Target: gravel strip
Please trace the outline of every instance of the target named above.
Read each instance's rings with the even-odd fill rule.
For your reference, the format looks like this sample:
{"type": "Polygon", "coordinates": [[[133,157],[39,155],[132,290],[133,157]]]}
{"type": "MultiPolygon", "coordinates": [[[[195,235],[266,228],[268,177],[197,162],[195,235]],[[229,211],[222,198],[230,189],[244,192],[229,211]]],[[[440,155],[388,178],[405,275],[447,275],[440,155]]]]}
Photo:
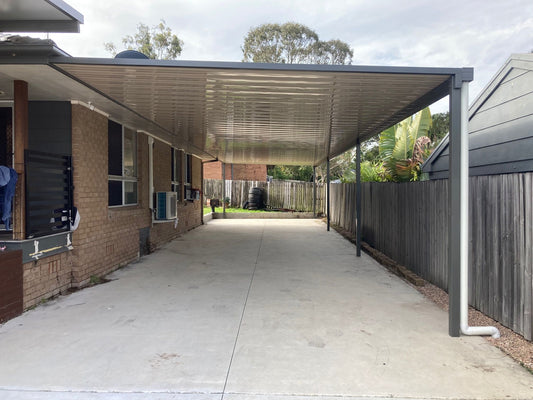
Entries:
{"type": "MultiPolygon", "coordinates": [[[[495,326],[500,330],[501,336],[498,340],[491,337],[484,337],[484,339],[500,349],[511,357],[527,369],[533,374],[533,342],[529,341],[522,336],[518,334],[477,310],[469,306],[469,322],[470,326],[495,326]]],[[[448,295],[445,291],[430,283],[426,282],[424,286],[412,286],[417,290],[437,304],[441,308],[448,311],[448,295]]]]}

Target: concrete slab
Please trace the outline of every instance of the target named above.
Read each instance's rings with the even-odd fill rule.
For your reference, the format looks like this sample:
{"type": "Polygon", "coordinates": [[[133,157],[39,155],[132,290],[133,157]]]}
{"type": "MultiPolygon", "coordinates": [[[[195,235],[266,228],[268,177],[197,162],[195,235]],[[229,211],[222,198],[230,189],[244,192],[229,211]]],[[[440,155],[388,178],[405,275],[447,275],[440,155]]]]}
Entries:
{"type": "Polygon", "coordinates": [[[217,399],[244,400],[258,399],[293,400],[313,399],[346,400],[391,398],[402,399],[532,399],[533,376],[483,339],[475,337],[451,338],[447,336],[447,314],[427,300],[409,285],[391,274],[366,255],[356,259],[354,246],[335,232],[326,232],[324,224],[316,220],[213,220],[207,225],[190,232],[157,252],[111,275],[113,281],[48,302],[0,327],[0,399],[70,399],[91,400],[114,399],[208,400],[217,399]]]}

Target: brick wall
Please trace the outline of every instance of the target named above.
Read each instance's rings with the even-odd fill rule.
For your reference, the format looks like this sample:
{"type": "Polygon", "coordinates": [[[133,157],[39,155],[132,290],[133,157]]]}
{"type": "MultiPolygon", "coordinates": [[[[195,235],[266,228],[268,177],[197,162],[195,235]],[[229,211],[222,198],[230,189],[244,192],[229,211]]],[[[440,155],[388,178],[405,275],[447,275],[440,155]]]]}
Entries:
{"type": "Polygon", "coordinates": [[[204,163],[203,168],[204,178],[207,179],[215,179],[219,180],[222,179],[222,163],[220,162],[206,162],[208,163],[204,163]]]}
{"type": "Polygon", "coordinates": [[[23,305],[24,309],[36,305],[41,299],[51,297],[64,292],[71,287],[71,279],[73,258],[71,252],[66,252],[54,256],[43,258],[37,261],[27,263],[23,265],[23,305]]]}
{"type": "MultiPolygon", "coordinates": [[[[243,164],[233,164],[233,180],[266,181],[267,173],[267,165],[243,164]]],[[[203,164],[204,179],[222,179],[222,162],[209,162],[203,164]]],[[[226,179],[228,180],[232,179],[232,175],[231,164],[226,164],[226,179]]]]}
{"type": "MultiPolygon", "coordinates": [[[[176,227],[174,222],[155,222],[150,229],[150,249],[153,251],[161,245],[177,237],[181,234],[201,224],[202,211],[201,201],[179,201],[177,208],[178,223],[176,227]]],[[[153,153],[154,163],[154,191],[170,191],[171,187],[171,147],[165,143],[155,140],[153,153]]],[[[200,159],[193,157],[192,162],[192,180],[191,184],[192,188],[201,188],[202,184],[201,173],[202,163],[200,159]]],[[[179,180],[183,183],[183,177],[179,180]]],[[[181,191],[184,190],[182,185],[181,191]]]]}
{"type": "Polygon", "coordinates": [[[233,179],[237,180],[266,181],[267,173],[267,165],[243,164],[241,165],[233,165],[233,179]]]}
{"type": "MultiPolygon", "coordinates": [[[[138,205],[108,208],[108,160],[107,153],[108,131],[108,118],[79,105],[72,105],[72,147],[74,182],[74,204],[78,209],[81,219],[78,229],[72,235],[73,251],[46,258],[23,265],[24,299],[24,308],[37,304],[41,299],[53,296],[66,290],[70,287],[78,287],[87,284],[93,275],[102,276],[138,258],[140,253],[140,229],[149,229],[149,249],[153,250],[202,223],[202,212],[201,201],[185,201],[178,204],[178,214],[179,222],[175,228],[174,222],[164,223],[153,223],[149,206],[149,151],[148,136],[141,133],[137,134],[138,205]]],[[[170,146],[155,139],[154,146],[154,186],[156,191],[169,191],[171,187],[171,157],[170,146]]],[[[198,188],[202,187],[201,169],[202,165],[201,160],[193,158],[192,186],[198,188]]]]}

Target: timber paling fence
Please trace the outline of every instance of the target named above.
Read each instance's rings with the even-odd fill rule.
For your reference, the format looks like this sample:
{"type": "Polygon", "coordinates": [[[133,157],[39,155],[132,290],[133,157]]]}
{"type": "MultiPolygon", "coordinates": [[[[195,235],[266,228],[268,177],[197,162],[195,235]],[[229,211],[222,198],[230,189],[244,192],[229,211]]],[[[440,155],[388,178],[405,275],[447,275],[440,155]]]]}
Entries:
{"type": "MultiPolygon", "coordinates": [[[[226,180],[226,197],[230,197],[230,206],[238,208],[242,206],[248,200],[249,190],[254,187],[260,187],[264,189],[267,195],[266,203],[270,207],[277,209],[284,209],[305,212],[313,212],[313,183],[308,182],[275,180],[271,182],[257,181],[226,180]]],[[[223,180],[204,179],[204,200],[214,198],[223,199],[223,180]]],[[[321,212],[325,207],[325,195],[323,184],[317,184],[317,197],[316,208],[317,212],[321,212]]]]}
{"type": "MultiPolygon", "coordinates": [[[[533,173],[470,177],[469,302],[473,306],[531,341],[533,336],[532,301],[533,283],[533,173]]],[[[432,283],[446,290],[448,266],[448,180],[407,183],[362,183],[362,235],[364,241],[432,283]]],[[[355,233],[355,184],[331,184],[331,222],[355,233]]]]}

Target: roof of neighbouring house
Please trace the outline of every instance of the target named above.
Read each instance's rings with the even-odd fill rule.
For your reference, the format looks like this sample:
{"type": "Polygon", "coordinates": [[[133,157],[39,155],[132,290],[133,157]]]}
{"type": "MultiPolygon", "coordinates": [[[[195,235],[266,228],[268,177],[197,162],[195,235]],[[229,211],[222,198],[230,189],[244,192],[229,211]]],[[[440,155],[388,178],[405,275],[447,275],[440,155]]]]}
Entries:
{"type": "Polygon", "coordinates": [[[83,15],[62,0],[18,0],[3,2],[0,5],[0,32],[79,32],[80,25],[84,20],[83,15]]]}
{"type": "MultiPolygon", "coordinates": [[[[508,59],[469,107],[469,125],[470,175],[482,175],[529,171],[533,171],[533,54],[514,54],[508,59]]],[[[431,178],[438,179],[448,177],[448,144],[449,138],[447,134],[422,166],[422,171],[428,173],[431,178]]]]}

